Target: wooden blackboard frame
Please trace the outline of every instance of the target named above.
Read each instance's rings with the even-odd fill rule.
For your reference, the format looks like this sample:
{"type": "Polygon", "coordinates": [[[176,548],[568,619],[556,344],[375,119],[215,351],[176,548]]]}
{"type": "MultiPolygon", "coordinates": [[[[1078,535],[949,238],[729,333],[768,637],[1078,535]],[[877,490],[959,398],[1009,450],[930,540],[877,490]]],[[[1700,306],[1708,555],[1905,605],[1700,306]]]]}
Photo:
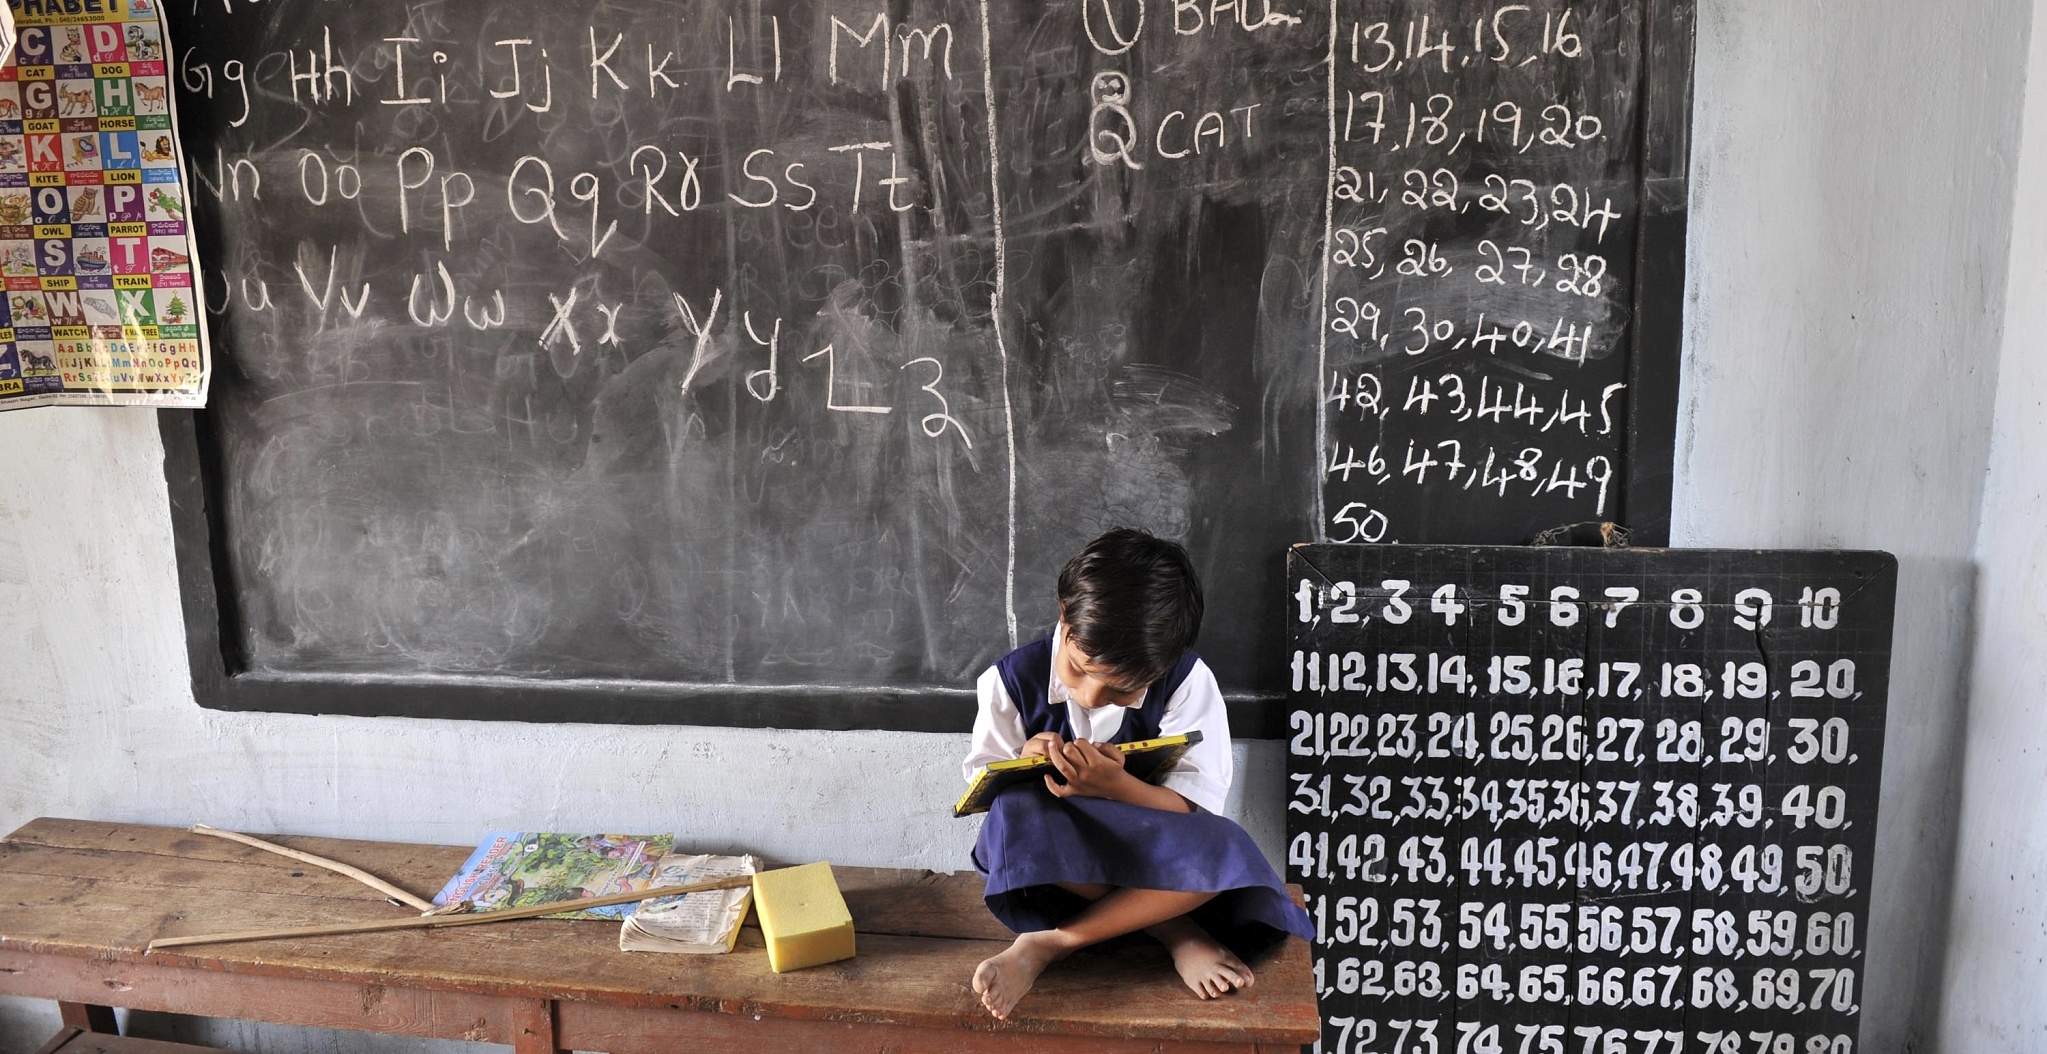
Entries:
{"type": "MultiPolygon", "coordinates": [[[[243,629],[226,574],[226,529],[220,514],[220,463],[214,452],[209,411],[158,410],[194,698],[206,710],[561,723],[658,724],[766,728],[960,733],[970,731],[975,714],[974,688],[772,686],[587,679],[558,681],[482,676],[382,677],[351,674],[252,672],[237,645],[243,629]]],[[[1668,545],[1683,333],[1696,0],[1647,0],[1642,45],[1641,166],[1624,484],[1615,520],[1630,527],[1635,545],[1668,545]]],[[[1247,740],[1284,738],[1288,705],[1285,692],[1227,692],[1232,733],[1247,740]]]]}
{"type": "Polygon", "coordinates": [[[1669,542],[1684,324],[1696,0],[1649,0],[1643,43],[1642,161],[1636,253],[1636,283],[1631,344],[1629,425],[1624,449],[1627,479],[1615,521],[1630,527],[1636,546],[1667,546],[1669,542]]]}

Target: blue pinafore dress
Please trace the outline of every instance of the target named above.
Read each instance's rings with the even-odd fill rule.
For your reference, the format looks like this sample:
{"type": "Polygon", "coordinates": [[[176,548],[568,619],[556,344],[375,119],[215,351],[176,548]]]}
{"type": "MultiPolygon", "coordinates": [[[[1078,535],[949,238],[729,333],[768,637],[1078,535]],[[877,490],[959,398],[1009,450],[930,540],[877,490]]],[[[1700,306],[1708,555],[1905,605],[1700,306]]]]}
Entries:
{"type": "MultiPolygon", "coordinates": [[[[1199,809],[1185,815],[1094,797],[1057,798],[1038,783],[1022,783],[998,796],[983,824],[972,856],[976,867],[986,878],[986,902],[992,913],[1014,933],[1050,929],[1083,910],[1089,901],[1056,886],[1060,882],[1219,894],[1192,913],[1192,918],[1220,943],[1245,960],[1266,951],[1290,933],[1312,940],[1313,930],[1307,914],[1288,897],[1279,878],[1249,835],[1233,821],[1199,809]]],[[[1053,644],[1048,638],[1015,650],[996,664],[998,675],[1021,715],[1026,737],[1049,731],[1074,739],[1066,708],[1047,699],[1053,644]]],[[[1199,659],[1191,651],[1148,692],[1142,706],[1128,710],[1113,741],[1119,743],[1157,737],[1167,704],[1199,659]]]]}

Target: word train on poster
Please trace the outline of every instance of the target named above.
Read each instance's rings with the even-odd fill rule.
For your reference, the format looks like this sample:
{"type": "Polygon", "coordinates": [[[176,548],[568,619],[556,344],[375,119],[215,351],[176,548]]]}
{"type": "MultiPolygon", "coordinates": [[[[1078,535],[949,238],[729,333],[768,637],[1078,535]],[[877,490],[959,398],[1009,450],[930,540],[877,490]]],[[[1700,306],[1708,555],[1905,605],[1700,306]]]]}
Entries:
{"type": "Polygon", "coordinates": [[[1302,883],[1317,930],[1315,966],[1327,1054],[1854,1054],[1857,1043],[1885,716],[1896,563],[1887,553],[1307,545],[1290,552],[1289,879],[1302,883]]]}
{"type": "Polygon", "coordinates": [[[202,301],[166,71],[171,51],[155,0],[95,0],[65,3],[7,0],[18,37],[0,69],[0,280],[0,410],[41,404],[204,406],[210,371],[202,301]]]}

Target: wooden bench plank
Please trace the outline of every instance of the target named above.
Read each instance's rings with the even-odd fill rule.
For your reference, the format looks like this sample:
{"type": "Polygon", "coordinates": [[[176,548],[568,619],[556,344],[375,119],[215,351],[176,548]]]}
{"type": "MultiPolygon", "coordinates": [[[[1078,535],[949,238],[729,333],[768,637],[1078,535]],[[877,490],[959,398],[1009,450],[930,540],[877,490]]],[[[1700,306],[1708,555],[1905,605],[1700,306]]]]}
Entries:
{"type": "MultiPolygon", "coordinates": [[[[850,961],[783,976],[768,970],[757,929],[743,930],[737,955],[691,956],[620,953],[615,923],[536,920],[481,927],[197,947],[155,953],[148,965],[257,978],[333,983],[347,988],[416,986],[504,999],[543,999],[635,1010],[676,1009],[799,1021],[886,1025],[940,1032],[987,1031],[1247,1043],[1301,1043],[1318,1032],[1306,944],[1293,940],[1257,967],[1263,984],[1216,1002],[1197,1001],[1176,978],[1162,949],[1148,946],[1077,956],[1050,969],[1011,1023],[997,1025],[982,1010],[968,983],[974,967],[1009,938],[981,904],[979,876],[942,876],[920,871],[838,868],[856,914],[861,955],[850,961]],[[1124,997],[1103,1007],[1098,992],[1113,983],[1124,997]]],[[[305,879],[288,877],[303,865],[233,843],[172,829],[38,820],[0,843],[0,947],[98,960],[106,969],[137,961],[147,939],[185,933],[397,917],[409,914],[345,878],[307,869],[305,879]]],[[[437,888],[469,850],[306,838],[277,840],[356,864],[402,884],[432,869],[435,879],[408,888],[437,888]]],[[[0,992],[17,990],[12,979],[0,973],[0,992]]]]}
{"type": "Polygon", "coordinates": [[[68,1026],[61,1030],[41,1047],[35,1054],[53,1054],[79,1035],[83,1033],[82,1029],[75,1027],[68,1026]]]}
{"type": "Polygon", "coordinates": [[[984,898],[985,882],[980,875],[970,872],[950,875],[927,871],[849,867],[833,864],[833,869],[854,919],[856,932],[1009,941],[1014,935],[988,911],[984,898]]]}
{"type": "Polygon", "coordinates": [[[73,873],[47,850],[26,867],[8,868],[12,861],[0,853],[0,939],[55,947],[72,946],[95,950],[109,948],[140,954],[152,938],[167,931],[188,932],[209,927],[212,919],[245,920],[260,925],[316,924],[341,920],[409,917],[414,913],[375,901],[346,900],[246,891],[225,895],[134,880],[122,881],[73,873]]]}
{"type": "Polygon", "coordinates": [[[56,1054],[61,1051],[65,1054],[227,1054],[220,1049],[165,1041],[90,1032],[76,1029],[67,1029],[53,1038],[38,1054],[56,1054]]]}
{"type": "MultiPolygon", "coordinates": [[[[346,877],[251,847],[181,829],[43,818],[32,821],[3,839],[6,845],[120,854],[130,868],[200,877],[196,880],[245,888],[245,884],[283,884],[294,890],[359,899],[381,899],[378,894],[346,877]]],[[[357,865],[421,896],[430,897],[462,866],[469,848],[263,834],[260,838],[357,865]]]]}
{"type": "Polygon", "coordinates": [[[59,955],[39,955],[0,948],[0,990],[12,995],[61,1000],[85,998],[113,1002],[132,1009],[506,1044],[514,1043],[512,1016],[515,1000],[475,994],[294,978],[227,974],[154,963],[102,962],[59,955]]]}
{"type": "MultiPolygon", "coordinates": [[[[1217,1043],[1189,1040],[1131,1039],[1089,1036],[1078,1047],[1074,1036],[1011,1031],[913,1028],[890,1024],[802,1021],[745,1015],[702,1015],[686,1024],[689,1054],[754,1054],[766,1050],[800,1051],[804,1054],[985,1054],[1069,1054],[1079,1048],[1091,1054],[1252,1054],[1261,1047],[1253,1043],[1217,1043]]],[[[673,1022],[652,1011],[565,1002],[558,1006],[560,1041],[564,1049],[608,1051],[612,1054],[670,1054],[680,1047],[673,1022]]],[[[1287,1054],[1298,1054],[1299,1045],[1287,1045],[1287,1054]]]]}
{"type": "MultiPolygon", "coordinates": [[[[378,895],[348,878],[229,841],[169,828],[42,818],[30,822],[0,842],[0,848],[30,846],[94,853],[135,853],[164,858],[172,867],[144,867],[166,882],[235,891],[290,892],[358,901],[378,895]],[[214,866],[194,867],[195,861],[214,866]]],[[[984,908],[982,879],[975,873],[949,875],[928,871],[834,865],[834,871],[860,932],[980,939],[1007,939],[1012,935],[984,908]]],[[[432,846],[259,833],[256,837],[358,866],[421,896],[430,898],[466,862],[470,847],[432,846]]]]}
{"type": "Polygon", "coordinates": [[[302,877],[290,870],[224,863],[168,863],[159,858],[86,850],[24,846],[0,841],[0,872],[97,879],[178,891],[181,896],[197,900],[211,898],[229,901],[242,896],[298,897],[325,901],[338,907],[354,906],[359,911],[390,917],[406,917],[417,913],[410,908],[394,905],[371,889],[352,882],[336,885],[313,880],[309,873],[302,877]]]}
{"type": "Polygon", "coordinates": [[[514,1054],[557,1054],[557,1030],[554,1001],[542,1000],[522,1000],[513,1007],[514,1054]]]}
{"type": "Polygon", "coordinates": [[[69,1001],[59,1001],[60,1020],[66,1027],[81,1030],[88,1033],[113,1034],[119,1031],[113,1008],[109,1006],[69,1001]]]}

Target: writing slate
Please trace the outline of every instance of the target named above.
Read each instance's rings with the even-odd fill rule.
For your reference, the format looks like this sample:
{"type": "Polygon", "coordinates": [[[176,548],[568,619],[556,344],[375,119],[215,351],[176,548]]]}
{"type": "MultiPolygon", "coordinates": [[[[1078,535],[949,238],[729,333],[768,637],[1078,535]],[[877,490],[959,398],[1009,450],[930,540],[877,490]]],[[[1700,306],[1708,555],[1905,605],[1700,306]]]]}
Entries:
{"type": "Polygon", "coordinates": [[[221,369],[204,415],[165,418],[198,696],[209,707],[505,718],[965,729],[974,675],[1010,647],[1050,629],[1058,564],[1103,527],[1137,525],[1188,543],[1212,598],[1201,649],[1230,695],[1241,735],[1275,734],[1283,686],[1273,581],[1285,546],[1302,539],[1519,542],[1556,523],[1617,518],[1655,538],[1668,514],[1691,7],[1667,0],[1555,4],[1094,0],[1026,6],[935,0],[893,5],[675,2],[417,4],[374,0],[353,5],[205,3],[173,12],[179,97],[221,369]]]}
{"type": "Polygon", "coordinates": [[[1581,1048],[1643,1054],[1687,1051],[1852,1054],[1857,1044],[1886,713],[1896,559],[1881,553],[1317,545],[1297,548],[1290,559],[1289,876],[1303,882],[1314,919],[1324,1050],[1581,1048]]]}

